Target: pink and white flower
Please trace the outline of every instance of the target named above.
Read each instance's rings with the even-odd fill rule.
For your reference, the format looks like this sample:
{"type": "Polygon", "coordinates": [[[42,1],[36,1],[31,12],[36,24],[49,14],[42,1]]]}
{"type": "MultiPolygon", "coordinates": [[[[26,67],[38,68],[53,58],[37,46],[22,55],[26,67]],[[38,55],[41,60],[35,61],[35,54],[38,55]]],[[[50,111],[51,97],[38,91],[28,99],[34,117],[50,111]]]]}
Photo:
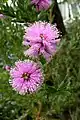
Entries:
{"type": "Polygon", "coordinates": [[[25,31],[24,39],[23,44],[26,46],[30,46],[29,49],[28,49],[24,52],[25,56],[27,55],[31,57],[38,57],[39,55],[43,55],[46,60],[49,61],[50,61],[51,57],[55,54],[57,46],[57,42],[58,44],[60,40],[59,37],[59,32],[57,28],[56,29],[56,25],[51,25],[50,23],[44,22],[39,22],[41,21],[37,22],[36,22],[28,27],[27,28],[25,31]]]}
{"type": "Polygon", "coordinates": [[[2,14],[0,14],[0,19],[3,19],[4,17],[4,15],[2,14]]]}
{"type": "Polygon", "coordinates": [[[12,68],[8,65],[7,65],[3,67],[5,69],[3,70],[10,71],[11,69],[12,68]]]}
{"type": "Polygon", "coordinates": [[[11,81],[10,79],[9,82],[15,91],[16,91],[20,94],[25,95],[27,93],[32,93],[38,90],[41,85],[42,85],[43,81],[43,75],[42,70],[40,64],[38,64],[32,61],[28,60],[26,61],[19,61],[15,63],[15,67],[10,70],[11,81]]]}
{"type": "Polygon", "coordinates": [[[35,5],[37,10],[38,11],[43,10],[47,10],[50,6],[52,2],[51,0],[31,0],[31,3],[35,5]]]}

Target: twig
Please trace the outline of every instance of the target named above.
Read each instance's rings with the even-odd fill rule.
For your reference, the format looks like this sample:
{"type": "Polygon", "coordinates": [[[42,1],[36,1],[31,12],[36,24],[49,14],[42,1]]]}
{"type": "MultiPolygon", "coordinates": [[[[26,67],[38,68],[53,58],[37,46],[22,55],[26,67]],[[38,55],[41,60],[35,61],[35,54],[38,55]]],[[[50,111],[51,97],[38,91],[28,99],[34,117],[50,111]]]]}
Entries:
{"type": "Polygon", "coordinates": [[[52,22],[52,9],[50,9],[50,18],[49,19],[51,24],[52,22]]]}
{"type": "Polygon", "coordinates": [[[38,102],[39,106],[39,110],[37,114],[36,120],[40,120],[40,116],[42,107],[42,105],[40,101],[38,102]]]}

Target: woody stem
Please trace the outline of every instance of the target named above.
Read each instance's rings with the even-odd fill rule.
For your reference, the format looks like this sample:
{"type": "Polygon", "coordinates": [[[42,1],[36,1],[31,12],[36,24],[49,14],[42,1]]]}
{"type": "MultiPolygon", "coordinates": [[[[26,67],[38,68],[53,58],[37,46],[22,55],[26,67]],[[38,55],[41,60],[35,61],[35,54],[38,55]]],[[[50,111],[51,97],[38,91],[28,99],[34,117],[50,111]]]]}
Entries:
{"type": "Polygon", "coordinates": [[[36,120],[40,120],[40,116],[42,107],[42,103],[40,101],[38,102],[39,106],[39,110],[37,114],[36,120]]]}
{"type": "Polygon", "coordinates": [[[52,13],[52,9],[50,9],[50,13],[49,20],[51,24],[53,20],[52,13]]]}

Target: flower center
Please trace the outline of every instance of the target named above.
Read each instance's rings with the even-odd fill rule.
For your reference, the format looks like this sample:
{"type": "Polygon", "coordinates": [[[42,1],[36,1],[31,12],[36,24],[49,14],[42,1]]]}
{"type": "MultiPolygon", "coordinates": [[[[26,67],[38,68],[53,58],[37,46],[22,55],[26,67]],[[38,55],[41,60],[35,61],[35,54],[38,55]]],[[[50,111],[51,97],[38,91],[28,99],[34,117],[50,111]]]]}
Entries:
{"type": "Polygon", "coordinates": [[[27,73],[23,73],[22,78],[24,78],[24,80],[28,80],[29,76],[29,74],[27,73]]]}
{"type": "Polygon", "coordinates": [[[40,38],[43,40],[46,40],[47,36],[44,34],[40,34],[40,38]]]}

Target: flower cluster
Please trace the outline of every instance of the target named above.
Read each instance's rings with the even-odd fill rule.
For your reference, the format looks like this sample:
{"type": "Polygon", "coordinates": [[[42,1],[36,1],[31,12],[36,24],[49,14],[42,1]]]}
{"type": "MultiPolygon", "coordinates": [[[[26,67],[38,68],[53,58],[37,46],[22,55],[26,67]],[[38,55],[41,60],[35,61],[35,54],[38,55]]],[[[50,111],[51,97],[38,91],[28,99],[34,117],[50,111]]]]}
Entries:
{"type": "Polygon", "coordinates": [[[52,24],[45,22],[43,22],[39,21],[41,22],[36,22],[28,27],[25,31],[24,39],[23,44],[23,45],[28,46],[30,46],[29,49],[27,49],[24,53],[24,54],[29,56],[32,57],[38,57],[39,55],[43,55],[46,60],[49,61],[50,61],[51,57],[55,54],[56,50],[57,44],[60,40],[59,37],[59,32],[57,28],[56,29],[56,25],[50,25],[52,24]]]}
{"type": "Polygon", "coordinates": [[[13,68],[11,68],[10,72],[11,80],[9,80],[9,82],[15,91],[16,90],[18,93],[19,91],[19,94],[25,95],[27,93],[32,93],[36,91],[38,89],[40,89],[38,88],[42,85],[44,77],[43,79],[43,77],[42,68],[41,70],[41,65],[29,60],[25,61],[19,61],[15,63],[15,67],[13,68]]]}
{"type": "Polygon", "coordinates": [[[52,2],[51,0],[31,0],[31,3],[35,5],[37,10],[38,11],[43,10],[47,10],[50,6],[52,2]]]}
{"type": "MultiPolygon", "coordinates": [[[[25,56],[27,56],[37,58],[40,56],[43,56],[46,60],[48,63],[56,52],[57,50],[57,45],[60,41],[59,34],[59,32],[56,26],[46,22],[43,22],[39,21],[32,24],[31,24],[26,28],[24,36],[23,45],[28,46],[26,51],[24,51],[25,56]]],[[[6,70],[9,72],[10,72],[10,78],[9,82],[13,89],[19,93],[19,94],[24,95],[27,93],[33,93],[37,91],[40,87],[42,84],[44,80],[41,64],[35,62],[30,60],[25,60],[27,61],[21,61],[15,62],[15,66],[14,67],[6,66],[3,68],[6,70]]],[[[51,0],[31,0],[31,3],[35,5],[36,5],[37,12],[38,11],[43,10],[43,9],[47,10],[50,6],[52,2],[51,0]]],[[[0,15],[0,18],[4,17],[1,13],[0,15]]]]}

